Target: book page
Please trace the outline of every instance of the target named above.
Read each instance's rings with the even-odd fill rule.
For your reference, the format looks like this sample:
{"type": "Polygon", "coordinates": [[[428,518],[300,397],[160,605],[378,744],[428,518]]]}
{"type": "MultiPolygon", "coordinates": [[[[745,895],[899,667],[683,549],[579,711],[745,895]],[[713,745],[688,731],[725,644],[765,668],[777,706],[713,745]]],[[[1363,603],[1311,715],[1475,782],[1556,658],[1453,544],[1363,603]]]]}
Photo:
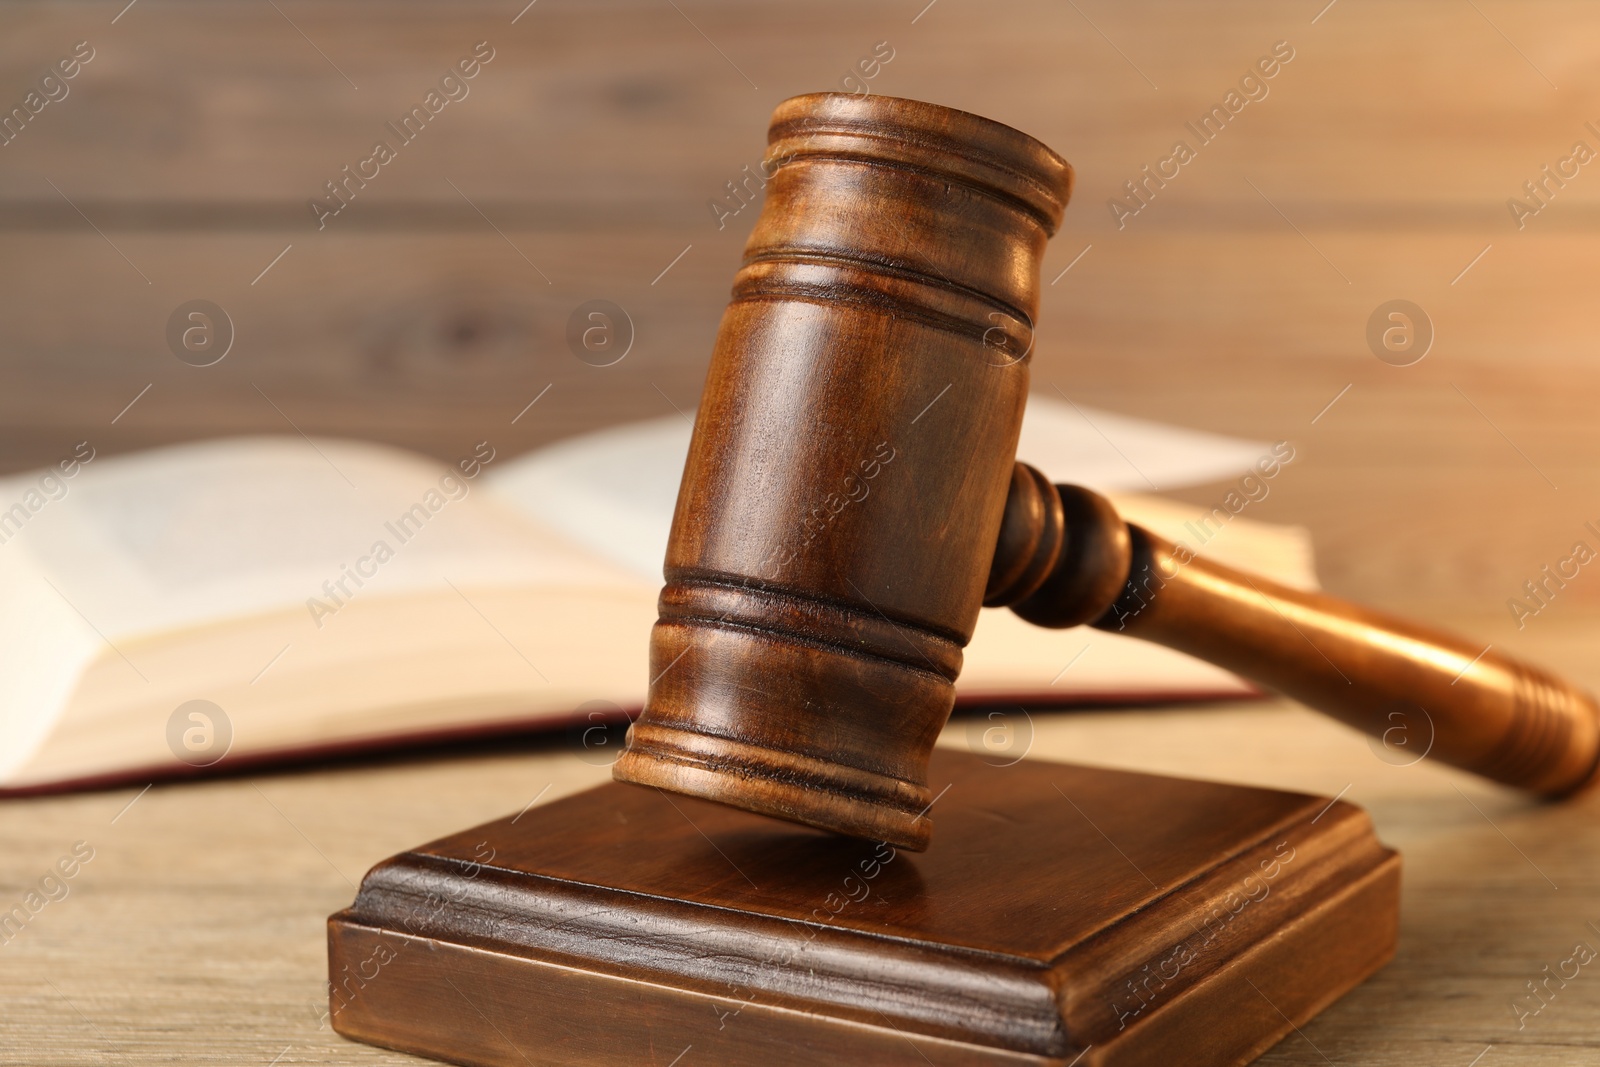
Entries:
{"type": "MultiPolygon", "coordinates": [[[[8,781],[45,739],[84,672],[106,646],[99,634],[50,586],[21,545],[12,542],[0,545],[0,668],[0,782],[8,781]]],[[[0,501],[14,499],[9,492],[0,501]]]]}
{"type": "MultiPolygon", "coordinates": [[[[438,463],[379,445],[297,437],[250,437],[175,446],[135,455],[94,459],[64,484],[64,493],[31,513],[0,550],[26,553],[74,611],[112,642],[232,617],[301,606],[309,629],[350,602],[444,586],[637,586],[637,580],[588,555],[482,491],[482,480],[438,463]]],[[[0,481],[0,500],[19,493],[26,477],[0,481]]]]}

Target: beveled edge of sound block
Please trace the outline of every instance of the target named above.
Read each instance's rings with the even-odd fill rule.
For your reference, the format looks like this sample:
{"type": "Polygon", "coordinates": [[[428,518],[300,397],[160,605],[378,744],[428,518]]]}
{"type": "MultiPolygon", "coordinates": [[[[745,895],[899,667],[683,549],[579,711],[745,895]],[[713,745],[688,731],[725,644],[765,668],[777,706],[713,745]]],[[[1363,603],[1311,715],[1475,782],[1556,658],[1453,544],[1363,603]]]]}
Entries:
{"type": "Polygon", "coordinates": [[[761,817],[615,783],[400,854],[372,869],[352,907],[329,918],[332,1024],[347,1037],[466,1064],[666,1062],[690,1045],[697,1063],[795,1065],[848,1057],[877,1064],[1230,1064],[1247,1062],[1387,962],[1395,949],[1400,858],[1377,842],[1366,813],[1346,803],[1274,791],[1028,761],[1010,778],[973,757],[940,752],[934,769],[953,780],[967,807],[944,812],[949,840],[995,840],[999,853],[896,855],[886,844],[873,851],[887,869],[873,884],[890,917],[804,910],[815,887],[804,860],[870,847],[804,831],[765,832],[761,817]],[[1131,808],[1164,791],[1173,803],[1222,815],[1171,824],[1203,843],[1185,845],[1160,826],[1112,825],[1120,846],[1087,825],[1062,829],[1054,842],[1079,841],[1082,856],[1032,858],[1016,851],[1050,800],[1068,813],[1082,801],[1107,825],[1106,799],[1125,795],[1131,808]],[[705,873],[734,858],[765,883],[792,866],[794,879],[761,892],[732,876],[708,885],[705,873]],[[1169,886],[1153,848],[1202,855],[1202,862],[1169,886]],[[1073,879],[1116,892],[1066,899],[1073,879]],[[1029,884],[1015,873],[1038,865],[1050,884],[1029,884]]]}

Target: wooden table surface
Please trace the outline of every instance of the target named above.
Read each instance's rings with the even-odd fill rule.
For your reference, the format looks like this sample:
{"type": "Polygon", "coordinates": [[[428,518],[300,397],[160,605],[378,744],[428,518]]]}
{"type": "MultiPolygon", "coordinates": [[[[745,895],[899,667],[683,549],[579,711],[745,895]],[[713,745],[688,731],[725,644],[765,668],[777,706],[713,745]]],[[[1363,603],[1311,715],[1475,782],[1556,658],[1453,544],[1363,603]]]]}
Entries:
{"type": "MultiPolygon", "coordinates": [[[[1310,526],[1330,590],[1432,619],[1599,683],[1600,583],[1584,571],[1519,629],[1506,604],[1600,520],[1596,274],[1600,271],[1600,178],[1573,156],[1576,141],[1600,151],[1600,8],[1553,0],[1446,0],[1111,4],[1108,0],[742,4],[733,0],[348,3],[19,0],[0,11],[0,107],[9,109],[81,40],[95,56],[0,152],[0,472],[48,463],[87,438],[104,454],[229,432],[363,436],[451,458],[488,436],[506,456],[577,431],[692,407],[754,206],[731,217],[726,185],[760,160],[768,112],[788,94],[837,87],[861,60],[893,52],[866,86],[1007,120],[1058,149],[1078,168],[1078,194],[1048,255],[1035,381],[1085,404],[1215,431],[1295,443],[1298,457],[1249,515],[1310,526]],[[494,54],[469,87],[320,230],[308,204],[482,40],[494,54]],[[1108,202],[1158,161],[1280,41],[1294,57],[1120,229],[1108,202]],[[598,369],[573,358],[563,336],[576,305],[598,297],[626,307],[638,338],[621,364],[598,369]],[[222,304],[237,330],[228,358],[202,369],[177,361],[164,338],[172,309],[196,297],[222,304]],[[1419,304],[1435,332],[1427,357],[1408,367],[1380,362],[1366,339],[1372,313],[1394,298],[1419,304]]],[[[346,903],[365,867],[401,847],[606,778],[559,746],[530,743],[150,789],[0,804],[0,906],[18,902],[78,840],[95,850],[68,888],[0,951],[0,1064],[400,1062],[402,1058],[340,1041],[321,1023],[322,916],[346,903]]],[[[1600,801],[1544,808],[1441,769],[1383,763],[1362,739],[1286,703],[1035,716],[1034,754],[1336,793],[1367,806],[1407,864],[1399,959],[1262,1062],[1454,1065],[1600,1063],[1600,971],[1586,966],[1519,1030],[1513,1002],[1584,942],[1600,948],[1600,801]]],[[[1226,488],[1180,490],[1199,511],[1226,488]]]]}
{"type": "MultiPolygon", "coordinates": [[[[352,763],[207,782],[10,802],[0,808],[0,904],[11,905],[80,840],[94,850],[60,900],[51,902],[0,953],[0,1064],[33,1067],[73,1064],[404,1064],[420,1060],[347,1042],[324,1024],[325,917],[348,904],[365,869],[398,850],[606,781],[609,770],[556,743],[529,743],[433,756],[352,763]]],[[[1557,1067],[1600,1061],[1600,960],[1583,968],[1519,1029],[1513,1003],[1569,957],[1580,942],[1600,949],[1600,795],[1549,807],[1445,768],[1380,759],[1362,736],[1285,701],[1184,708],[1033,714],[1031,758],[1069,760],[1344,796],[1371,812],[1382,839],[1404,856],[1402,919],[1397,960],[1258,1061],[1267,1064],[1427,1067],[1557,1067]]],[[[1594,684],[1600,677],[1581,654],[1600,634],[1600,619],[1582,626],[1541,628],[1547,640],[1524,649],[1594,684]]],[[[944,745],[967,746],[970,721],[958,719],[945,731],[944,745]]]]}

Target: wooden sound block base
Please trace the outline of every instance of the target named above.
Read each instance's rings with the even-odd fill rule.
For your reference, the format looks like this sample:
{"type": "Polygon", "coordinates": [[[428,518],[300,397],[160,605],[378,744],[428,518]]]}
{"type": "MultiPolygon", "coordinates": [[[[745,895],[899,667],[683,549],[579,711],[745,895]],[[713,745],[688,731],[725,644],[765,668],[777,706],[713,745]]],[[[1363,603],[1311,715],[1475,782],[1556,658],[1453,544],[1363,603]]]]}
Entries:
{"type": "Polygon", "coordinates": [[[642,787],[613,783],[399,854],[370,871],[352,907],[329,918],[332,1023],[341,1034],[366,1042],[469,1065],[873,1065],[1245,1064],[1383,965],[1395,950],[1400,858],[1377,842],[1366,813],[1346,803],[1298,794],[1043,762],[994,767],[975,756],[939,751],[932,762],[934,842],[923,855],[842,838],[642,787]]]}

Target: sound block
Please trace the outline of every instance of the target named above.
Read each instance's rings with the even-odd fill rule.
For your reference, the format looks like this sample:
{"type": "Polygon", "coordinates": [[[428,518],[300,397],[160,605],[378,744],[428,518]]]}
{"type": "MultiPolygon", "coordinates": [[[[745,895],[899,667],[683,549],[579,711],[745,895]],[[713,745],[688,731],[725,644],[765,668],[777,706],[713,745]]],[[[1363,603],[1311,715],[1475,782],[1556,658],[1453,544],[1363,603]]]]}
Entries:
{"type": "Polygon", "coordinates": [[[368,873],[352,906],[329,919],[330,1015],[337,1032],[361,1041],[467,1065],[892,1065],[1245,1064],[1383,965],[1396,947],[1400,858],[1377,842],[1368,816],[1351,804],[1286,792],[1028,760],[1000,768],[968,754],[937,751],[932,766],[934,837],[921,855],[786,824],[707,802],[615,782],[388,858],[368,873]]]}

